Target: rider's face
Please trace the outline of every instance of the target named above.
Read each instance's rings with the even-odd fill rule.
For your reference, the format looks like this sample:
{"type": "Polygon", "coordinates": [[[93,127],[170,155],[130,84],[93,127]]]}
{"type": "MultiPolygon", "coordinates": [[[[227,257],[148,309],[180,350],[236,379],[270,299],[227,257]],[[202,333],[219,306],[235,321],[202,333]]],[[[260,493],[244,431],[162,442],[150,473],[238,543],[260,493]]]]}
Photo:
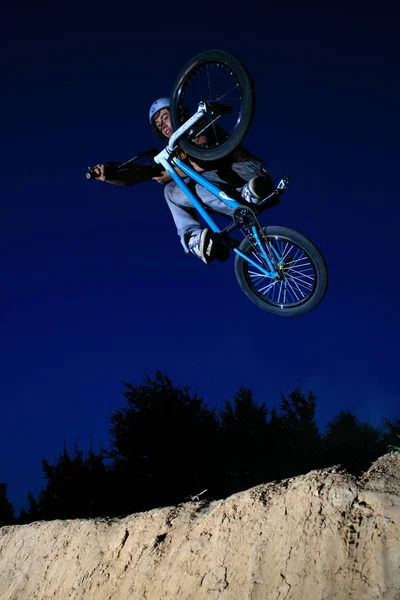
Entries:
{"type": "Polygon", "coordinates": [[[173,133],[171,126],[170,117],[170,112],[168,108],[163,108],[155,114],[154,120],[154,124],[157,129],[167,138],[171,137],[173,133]]]}

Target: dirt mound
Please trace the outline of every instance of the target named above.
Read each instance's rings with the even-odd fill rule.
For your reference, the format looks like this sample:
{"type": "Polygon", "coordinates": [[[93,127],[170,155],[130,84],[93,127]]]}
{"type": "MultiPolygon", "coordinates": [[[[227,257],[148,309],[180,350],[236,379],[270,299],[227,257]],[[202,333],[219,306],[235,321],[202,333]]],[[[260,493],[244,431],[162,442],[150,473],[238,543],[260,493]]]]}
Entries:
{"type": "Polygon", "coordinates": [[[28,525],[0,528],[0,600],[67,600],[159,600],[163,599],[186,600],[257,600],[400,599],[400,452],[380,458],[359,480],[335,467],[275,483],[261,485],[217,502],[194,502],[132,515],[127,518],[38,522],[28,525]]]}

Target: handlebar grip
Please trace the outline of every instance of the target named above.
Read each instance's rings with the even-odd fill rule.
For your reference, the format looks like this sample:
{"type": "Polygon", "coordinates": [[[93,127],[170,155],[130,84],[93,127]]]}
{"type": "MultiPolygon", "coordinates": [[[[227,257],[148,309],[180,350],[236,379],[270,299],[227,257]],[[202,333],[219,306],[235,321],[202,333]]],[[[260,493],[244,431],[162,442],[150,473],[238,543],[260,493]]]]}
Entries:
{"type": "Polygon", "coordinates": [[[86,174],[86,178],[89,179],[93,179],[97,177],[100,177],[100,175],[94,172],[87,172],[86,174]]]}

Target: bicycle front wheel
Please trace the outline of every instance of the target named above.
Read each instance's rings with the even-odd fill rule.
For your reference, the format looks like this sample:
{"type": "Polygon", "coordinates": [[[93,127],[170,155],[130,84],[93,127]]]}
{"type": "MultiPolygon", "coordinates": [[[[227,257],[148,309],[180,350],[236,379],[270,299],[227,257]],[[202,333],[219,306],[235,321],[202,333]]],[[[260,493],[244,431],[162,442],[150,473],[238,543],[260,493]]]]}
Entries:
{"type": "MultiPolygon", "coordinates": [[[[275,266],[279,273],[275,278],[271,278],[240,256],[236,254],[235,265],[235,273],[239,284],[242,290],[259,308],[275,315],[284,316],[297,316],[308,312],[316,307],[325,295],[328,283],[328,276],[326,264],[322,255],[313,242],[298,232],[284,227],[271,227],[263,228],[264,235],[274,258],[275,266]]],[[[265,268],[265,263],[259,251],[253,248],[249,240],[245,238],[241,243],[239,249],[265,268]]]]}
{"type": "Polygon", "coordinates": [[[179,146],[192,157],[205,160],[217,160],[227,155],[240,144],[249,130],[254,115],[254,88],[250,75],[242,62],[230,53],[220,50],[210,50],[197,55],[183,67],[173,87],[170,110],[172,127],[175,131],[196,112],[200,101],[206,101],[210,109],[198,123],[179,140],[179,146]],[[208,140],[200,144],[195,141],[203,134],[208,140]]]}

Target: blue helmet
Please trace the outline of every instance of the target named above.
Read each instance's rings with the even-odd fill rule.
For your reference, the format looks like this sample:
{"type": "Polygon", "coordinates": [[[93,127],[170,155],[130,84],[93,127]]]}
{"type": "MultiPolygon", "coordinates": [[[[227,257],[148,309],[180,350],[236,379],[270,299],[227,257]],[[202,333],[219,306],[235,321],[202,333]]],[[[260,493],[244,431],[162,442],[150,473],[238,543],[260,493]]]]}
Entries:
{"type": "Polygon", "coordinates": [[[157,99],[150,107],[149,116],[150,124],[152,124],[152,119],[157,112],[164,108],[169,108],[170,106],[170,99],[166,97],[165,97],[157,99]]]}

